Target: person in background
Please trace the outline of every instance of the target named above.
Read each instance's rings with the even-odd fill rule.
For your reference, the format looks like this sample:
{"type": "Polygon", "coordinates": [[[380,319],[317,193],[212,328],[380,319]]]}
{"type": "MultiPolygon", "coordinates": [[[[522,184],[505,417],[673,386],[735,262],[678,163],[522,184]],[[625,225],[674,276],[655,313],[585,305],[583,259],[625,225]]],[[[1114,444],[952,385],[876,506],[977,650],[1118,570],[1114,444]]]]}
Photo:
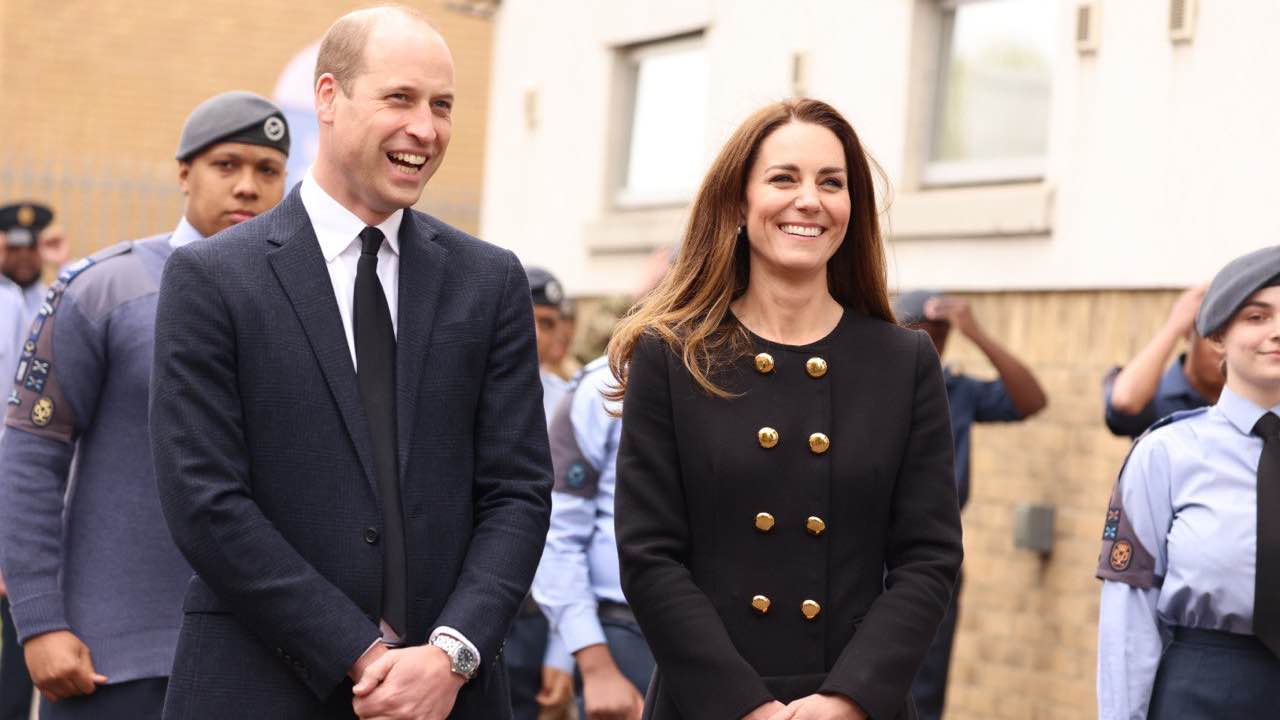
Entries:
{"type": "Polygon", "coordinates": [[[1120,472],[1106,512],[1097,575],[1102,581],[1098,626],[1097,707],[1099,720],[1208,720],[1276,717],[1280,680],[1280,246],[1271,246],[1237,258],[1223,267],[1205,291],[1196,319],[1196,332],[1224,358],[1226,380],[1215,404],[1167,415],[1135,442],[1120,472]]]}
{"type": "Polygon", "coordinates": [[[1196,331],[1195,320],[1208,287],[1202,284],[1185,290],[1175,302],[1163,326],[1125,366],[1112,369],[1103,380],[1106,425],[1113,434],[1136,439],[1156,421],[1175,412],[1211,405],[1216,402],[1225,380],[1221,370],[1222,357],[1217,348],[1196,331]],[[1187,349],[1171,364],[1167,364],[1179,341],[1186,339],[1187,349]]]}
{"type": "MultiPolygon", "coordinates": [[[[998,373],[998,379],[985,381],[945,368],[943,374],[947,391],[955,453],[955,478],[960,508],[964,509],[970,494],[971,427],[974,423],[1022,421],[1041,411],[1047,404],[1046,395],[1032,371],[984,330],[974,316],[966,300],[929,291],[914,291],[901,294],[894,305],[900,324],[927,332],[940,357],[944,352],[951,330],[956,329],[981,350],[998,373]]],[[[959,596],[964,577],[961,573],[949,608],[912,687],[912,693],[922,720],[938,720],[942,715],[958,613],[959,596]]]]}
{"type": "Polygon", "coordinates": [[[191,569],[176,548],[161,514],[148,438],[148,405],[157,299],[162,271],[172,252],[270,209],[282,196],[289,139],[281,110],[265,99],[244,91],[213,96],[195,109],[184,124],[177,154],[177,183],[185,196],[183,213],[172,233],[120,243],[69,266],[53,285],[26,337],[0,441],[0,546],[27,668],[42,694],[41,719],[142,720],[159,717],[174,656],[191,569]]]}
{"type": "Polygon", "coordinates": [[[26,312],[26,324],[33,320],[45,300],[48,287],[43,281],[44,270],[48,267],[58,267],[66,261],[67,247],[65,236],[59,227],[52,225],[53,211],[45,205],[32,202],[21,202],[0,207],[0,236],[7,249],[0,267],[0,272],[22,290],[26,312]]]}
{"type": "Polygon", "coordinates": [[[576,336],[577,326],[578,308],[576,300],[566,297],[561,304],[561,320],[559,334],[559,344],[556,350],[557,360],[555,364],[561,377],[567,379],[573,378],[582,370],[583,364],[575,357],[571,351],[576,336]]]}

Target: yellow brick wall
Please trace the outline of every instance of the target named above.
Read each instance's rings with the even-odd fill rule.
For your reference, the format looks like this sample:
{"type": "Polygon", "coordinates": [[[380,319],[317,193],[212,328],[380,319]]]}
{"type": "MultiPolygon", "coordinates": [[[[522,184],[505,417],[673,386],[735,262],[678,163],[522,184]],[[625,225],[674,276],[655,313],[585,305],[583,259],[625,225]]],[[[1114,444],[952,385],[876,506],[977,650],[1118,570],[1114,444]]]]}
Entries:
{"type": "MultiPolygon", "coordinates": [[[[977,320],[995,337],[1033,369],[1049,395],[1049,407],[1038,416],[1017,425],[976,425],[973,431],[972,496],[964,515],[966,559],[965,576],[946,717],[950,720],[1077,720],[1096,717],[1095,670],[1099,582],[1093,578],[1109,492],[1129,442],[1110,435],[1103,423],[1101,379],[1111,366],[1125,362],[1157,331],[1176,295],[1173,291],[1132,292],[1128,291],[979,294],[969,296],[977,320]],[[1014,507],[1021,502],[1048,503],[1056,508],[1055,546],[1049,558],[1012,546],[1014,507]]],[[[953,332],[943,361],[976,377],[994,378],[995,372],[975,346],[953,332]]]]}
{"type": "MultiPolygon", "coordinates": [[[[258,2],[247,0],[132,0],[125,2],[92,2],[88,0],[0,0],[0,200],[34,196],[65,207],[59,220],[68,226],[75,254],[83,254],[122,238],[172,230],[180,208],[173,156],[183,120],[199,101],[222,91],[242,88],[270,97],[280,72],[293,56],[320,37],[336,18],[348,10],[373,4],[336,0],[302,2],[258,2]]],[[[454,54],[458,97],[453,138],[444,165],[429,185],[422,206],[436,209],[442,218],[474,233],[477,228],[490,69],[491,21],[446,10],[444,0],[418,0],[406,3],[425,10],[438,22],[454,54]]]]}

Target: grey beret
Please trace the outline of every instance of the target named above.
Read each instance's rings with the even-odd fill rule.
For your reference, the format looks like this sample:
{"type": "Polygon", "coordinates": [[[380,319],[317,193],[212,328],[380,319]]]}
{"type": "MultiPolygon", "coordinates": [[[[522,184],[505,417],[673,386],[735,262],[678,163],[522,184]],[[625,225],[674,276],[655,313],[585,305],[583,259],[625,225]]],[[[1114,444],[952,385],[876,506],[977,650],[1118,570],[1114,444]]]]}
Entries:
{"type": "Polygon", "coordinates": [[[1260,289],[1280,284],[1280,246],[1271,246],[1245,255],[1233,260],[1220,270],[1212,281],[1201,304],[1196,320],[1196,329],[1200,336],[1207,337],[1222,329],[1249,298],[1260,289]]]}
{"type": "Polygon", "coordinates": [[[281,110],[265,98],[247,91],[233,91],[217,95],[203,102],[193,110],[184,124],[176,156],[179,161],[187,161],[216,142],[241,142],[275,148],[288,155],[290,141],[287,123],[281,110]]]}
{"type": "Polygon", "coordinates": [[[545,306],[560,307],[565,298],[565,294],[558,280],[548,271],[540,267],[526,267],[526,273],[531,293],[533,304],[545,306]]]}
{"type": "Polygon", "coordinates": [[[924,322],[928,319],[925,314],[925,307],[928,301],[940,295],[936,292],[927,290],[915,290],[898,295],[894,302],[894,312],[900,324],[907,325],[924,322]]]}

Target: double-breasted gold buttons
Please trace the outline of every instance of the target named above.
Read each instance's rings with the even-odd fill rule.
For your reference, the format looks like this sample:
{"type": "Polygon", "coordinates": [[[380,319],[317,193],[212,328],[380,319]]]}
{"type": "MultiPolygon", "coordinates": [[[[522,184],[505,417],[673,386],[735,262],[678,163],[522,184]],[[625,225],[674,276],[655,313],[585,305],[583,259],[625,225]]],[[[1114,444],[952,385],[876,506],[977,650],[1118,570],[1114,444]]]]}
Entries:
{"type": "Polygon", "coordinates": [[[775,447],[779,441],[779,432],[773,428],[765,426],[759,429],[757,435],[760,446],[767,449],[775,447]]]}
{"type": "Polygon", "coordinates": [[[768,612],[771,605],[771,601],[767,596],[761,595],[755,595],[751,601],[752,608],[758,613],[762,615],[768,612]]]}
{"type": "Polygon", "coordinates": [[[754,361],[756,370],[762,374],[767,374],[773,371],[775,365],[774,358],[768,353],[761,352],[755,356],[754,361]]]}
{"type": "Polygon", "coordinates": [[[755,528],[762,532],[769,532],[774,526],[776,522],[774,516],[767,512],[761,512],[756,515],[755,520],[755,528]]]}
{"type": "Polygon", "coordinates": [[[823,454],[830,448],[830,440],[824,433],[814,433],[810,435],[808,440],[811,451],[815,454],[823,454]]]}
{"type": "Polygon", "coordinates": [[[814,536],[819,536],[826,530],[826,524],[820,517],[814,516],[808,516],[805,527],[807,531],[814,536]]]}
{"type": "Polygon", "coordinates": [[[801,607],[801,611],[805,618],[811,621],[816,619],[822,610],[820,604],[815,601],[810,599],[803,600],[801,607]]]}
{"type": "Polygon", "coordinates": [[[823,358],[814,356],[806,361],[806,372],[813,378],[822,378],[827,372],[828,368],[828,364],[823,358]]]}

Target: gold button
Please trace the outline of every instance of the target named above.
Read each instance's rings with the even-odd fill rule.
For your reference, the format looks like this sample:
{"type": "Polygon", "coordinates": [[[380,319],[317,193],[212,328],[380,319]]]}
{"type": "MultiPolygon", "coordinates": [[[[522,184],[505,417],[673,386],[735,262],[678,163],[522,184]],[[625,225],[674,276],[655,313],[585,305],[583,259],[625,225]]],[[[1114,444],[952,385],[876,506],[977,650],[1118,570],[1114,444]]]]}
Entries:
{"type": "Polygon", "coordinates": [[[827,361],[820,357],[811,357],[806,363],[806,370],[809,375],[814,378],[821,378],[826,374],[828,367],[827,361]]]}
{"type": "Polygon", "coordinates": [[[818,536],[824,532],[826,527],[825,522],[820,518],[816,516],[809,516],[806,522],[806,529],[811,535],[818,536]]]}
{"type": "Polygon", "coordinates": [[[779,433],[774,429],[770,427],[762,427],[757,434],[759,443],[762,447],[767,449],[775,447],[779,441],[779,433]]]}
{"type": "Polygon", "coordinates": [[[762,532],[768,532],[775,526],[775,518],[770,513],[764,512],[756,514],[755,521],[755,528],[762,532]]]}
{"type": "Polygon", "coordinates": [[[830,448],[830,440],[824,433],[814,433],[809,436],[809,446],[812,452],[816,454],[823,454],[830,448]]]}
{"type": "Polygon", "coordinates": [[[757,371],[763,374],[767,374],[773,371],[775,365],[773,357],[769,354],[763,352],[756,355],[754,360],[757,371]]]}
{"type": "Polygon", "coordinates": [[[813,620],[821,613],[821,606],[815,601],[807,599],[803,601],[801,609],[804,616],[807,620],[813,620]]]}
{"type": "Polygon", "coordinates": [[[755,595],[752,599],[751,603],[754,610],[762,615],[768,612],[771,605],[771,600],[767,597],[763,595],[755,595]]]}

